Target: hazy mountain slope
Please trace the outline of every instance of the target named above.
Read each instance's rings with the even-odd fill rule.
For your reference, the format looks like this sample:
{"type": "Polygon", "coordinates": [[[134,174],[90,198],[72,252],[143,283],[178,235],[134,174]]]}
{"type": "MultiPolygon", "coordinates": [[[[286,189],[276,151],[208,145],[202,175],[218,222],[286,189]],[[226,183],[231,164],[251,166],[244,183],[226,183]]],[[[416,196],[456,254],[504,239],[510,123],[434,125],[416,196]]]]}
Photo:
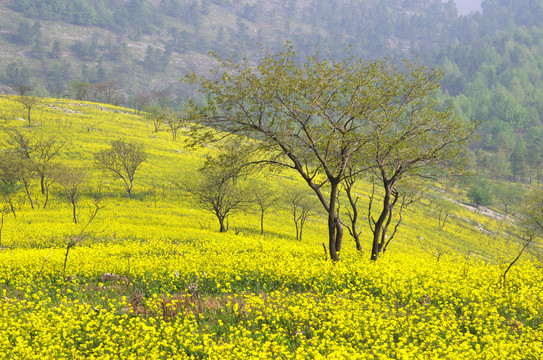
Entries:
{"type": "Polygon", "coordinates": [[[183,94],[183,86],[176,81],[190,71],[203,72],[213,65],[208,52],[213,50],[226,57],[231,52],[251,58],[259,58],[261,42],[270,52],[280,48],[287,39],[292,40],[302,55],[313,52],[316,44],[326,53],[342,51],[347,45],[352,45],[354,53],[367,58],[396,57],[423,52],[447,40],[442,30],[448,27],[455,18],[455,8],[450,4],[443,4],[438,0],[428,1],[378,1],[356,0],[331,2],[319,0],[295,1],[249,1],[245,2],[174,0],[161,1],[131,0],[126,2],[104,1],[29,0],[4,2],[0,5],[2,18],[0,46],[3,50],[0,59],[0,79],[5,86],[15,82],[30,83],[53,95],[63,95],[70,90],[70,81],[86,81],[91,83],[116,79],[124,93],[131,95],[151,89],[170,89],[173,94],[183,94]]]}
{"type": "Polygon", "coordinates": [[[180,78],[192,71],[202,74],[215,65],[210,50],[225,58],[232,52],[256,61],[262,54],[262,47],[271,52],[279,50],[287,39],[293,41],[301,57],[314,52],[316,43],[324,56],[340,56],[349,44],[353,54],[366,58],[387,58],[394,62],[405,56],[431,66],[442,66],[444,101],[453,101],[459,115],[480,120],[481,141],[472,143],[472,167],[482,175],[501,180],[540,183],[543,178],[543,164],[538,155],[543,147],[543,97],[540,90],[543,64],[542,25],[543,5],[532,1],[488,0],[482,3],[483,12],[459,17],[453,1],[348,0],[340,1],[309,0],[299,1],[286,0],[237,2],[224,0],[140,0],[120,1],[15,0],[0,3],[0,14],[4,20],[0,25],[0,79],[5,92],[14,93],[8,85],[20,83],[34,85],[36,94],[67,97],[139,107],[138,101],[155,94],[172,99],[171,106],[181,102],[190,91],[180,78]],[[111,90],[114,96],[103,95],[111,90]]]}

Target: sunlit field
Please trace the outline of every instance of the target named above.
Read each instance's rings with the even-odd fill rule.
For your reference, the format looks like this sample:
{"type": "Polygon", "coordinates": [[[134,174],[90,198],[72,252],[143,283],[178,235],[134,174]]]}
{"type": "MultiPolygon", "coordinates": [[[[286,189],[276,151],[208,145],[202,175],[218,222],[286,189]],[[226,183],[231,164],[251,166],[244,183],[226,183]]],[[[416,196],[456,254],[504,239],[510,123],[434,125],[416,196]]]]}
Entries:
{"type": "MultiPolygon", "coordinates": [[[[260,219],[256,208],[248,206],[228,219],[229,232],[221,233],[215,216],[198,208],[175,184],[196,175],[211,147],[194,150],[186,148],[181,133],[176,141],[168,131],[154,132],[153,124],[131,110],[70,100],[43,100],[42,105],[32,110],[32,126],[28,126],[22,106],[9,98],[0,98],[0,126],[55,137],[66,145],[55,161],[88,170],[77,212],[79,223],[73,223],[71,205],[63,198],[61,189],[53,184],[46,208],[36,179],[32,184],[31,194],[39,205],[33,211],[24,192],[17,195],[15,214],[7,212],[1,234],[0,275],[0,358],[14,359],[390,359],[543,359],[543,268],[536,255],[537,245],[509,270],[505,286],[502,275],[522,247],[519,240],[507,235],[503,222],[455,202],[444,228],[439,227],[436,203],[426,198],[406,209],[402,225],[386,253],[376,262],[370,262],[370,237],[365,220],[361,222],[364,251],[359,253],[346,232],[339,263],[330,262],[323,246],[327,241],[326,217],[317,209],[305,224],[302,240],[295,240],[295,226],[285,204],[279,202],[265,215],[264,235],[260,235],[260,219]],[[136,173],[132,200],[118,180],[95,169],[92,156],[118,138],[142,144],[150,157],[136,173]],[[67,253],[67,244],[76,238],[81,241],[67,253]],[[93,221],[88,222],[97,203],[100,208],[93,221]]],[[[300,182],[294,173],[257,174],[246,181],[258,180],[280,192],[300,182]]],[[[440,189],[437,196],[454,196],[462,202],[465,195],[460,189],[440,189]]],[[[362,204],[367,204],[371,189],[363,184],[356,190],[362,204]]]]}

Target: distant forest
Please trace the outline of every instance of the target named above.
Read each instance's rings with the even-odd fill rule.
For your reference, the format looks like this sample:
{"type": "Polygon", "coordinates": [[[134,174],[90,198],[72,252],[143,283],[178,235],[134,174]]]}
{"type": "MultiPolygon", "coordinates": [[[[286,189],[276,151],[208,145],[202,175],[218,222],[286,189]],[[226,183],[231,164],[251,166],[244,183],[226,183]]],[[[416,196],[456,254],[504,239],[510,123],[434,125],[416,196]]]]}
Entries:
{"type": "Polygon", "coordinates": [[[3,39],[23,49],[28,58],[37,62],[28,64],[15,60],[0,69],[0,81],[4,84],[39,84],[47,94],[134,105],[136,99],[146,93],[167,92],[172,99],[181,99],[191,90],[177,80],[191,71],[201,71],[198,66],[211,50],[224,58],[232,53],[254,60],[262,54],[259,42],[271,53],[279,49],[290,39],[301,57],[314,53],[317,44],[323,56],[340,57],[348,46],[353,54],[367,59],[386,58],[393,63],[405,58],[443,69],[442,96],[444,103],[452,102],[461,117],[478,119],[480,139],[471,145],[472,165],[479,175],[496,179],[531,183],[543,180],[543,34],[543,2],[531,0],[487,0],[482,3],[483,12],[460,17],[453,1],[429,0],[351,0],[339,1],[317,0],[240,1],[226,0],[19,0],[10,2],[9,9],[23,16],[22,20],[12,24],[3,39]],[[110,37],[95,36],[64,43],[50,34],[42,23],[51,21],[101,29],[110,32],[110,37]],[[118,96],[105,97],[100,91],[83,91],[94,84],[103,85],[116,85],[118,96]],[[143,53],[135,55],[128,44],[142,42],[143,53]],[[171,79],[159,89],[151,84],[154,78],[171,79]],[[192,62],[180,61],[191,57],[192,62]]]}

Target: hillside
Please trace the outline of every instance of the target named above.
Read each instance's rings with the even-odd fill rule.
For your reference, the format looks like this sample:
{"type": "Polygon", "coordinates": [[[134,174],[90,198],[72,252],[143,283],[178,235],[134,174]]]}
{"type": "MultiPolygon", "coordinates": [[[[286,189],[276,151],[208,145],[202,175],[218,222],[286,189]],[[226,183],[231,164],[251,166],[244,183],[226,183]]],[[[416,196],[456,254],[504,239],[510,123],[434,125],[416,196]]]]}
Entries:
{"type": "MultiPolygon", "coordinates": [[[[209,52],[213,51],[223,58],[234,54],[256,61],[267,51],[274,54],[288,40],[292,41],[300,58],[314,53],[317,44],[322,54],[332,58],[344,56],[344,48],[350,46],[351,53],[366,59],[386,58],[393,64],[405,58],[443,69],[442,91],[443,103],[452,102],[459,116],[479,121],[480,140],[471,143],[470,166],[478,176],[507,184],[514,181],[519,187],[540,184],[543,179],[543,163],[538,155],[543,147],[543,98],[541,94],[542,38],[541,18],[543,7],[540,3],[528,0],[511,1],[503,0],[484,1],[481,6],[482,11],[459,16],[453,1],[391,1],[344,0],[331,3],[320,0],[297,2],[288,0],[235,2],[226,0],[163,0],[98,1],[29,0],[1,2],[0,14],[4,20],[0,26],[0,84],[4,93],[17,93],[17,84],[29,85],[35,95],[63,97],[109,103],[140,109],[159,103],[168,108],[176,108],[195,90],[180,80],[189,73],[205,74],[216,65],[209,52]]],[[[502,191],[493,189],[494,204],[505,201],[502,191]]]]}
{"type": "MultiPolygon", "coordinates": [[[[104,178],[98,169],[93,170],[94,154],[114,140],[121,139],[142,144],[149,154],[149,158],[144,164],[135,181],[135,198],[129,202],[115,205],[122,207],[163,199],[170,212],[179,200],[183,207],[192,207],[193,217],[181,216],[179,226],[195,227],[199,219],[209,228],[214,228],[212,215],[198,211],[174,184],[197,174],[196,170],[204,164],[205,149],[195,150],[185,147],[183,134],[175,141],[167,128],[155,133],[151,121],[133,110],[105,105],[71,100],[45,99],[34,111],[33,125],[29,128],[25,119],[26,111],[13,97],[2,98],[4,141],[7,129],[18,129],[24,134],[41,138],[53,137],[64,146],[55,162],[64,163],[88,170],[88,188],[96,190],[100,188],[106,200],[123,199],[126,194],[120,181],[108,176],[104,178]]],[[[436,212],[443,200],[440,191],[408,210],[407,222],[402,227],[403,235],[397,246],[421,250],[421,239],[434,239],[427,247],[439,246],[446,252],[460,254],[470,252],[491,262],[500,262],[515,249],[515,244],[501,238],[499,229],[503,226],[499,216],[488,213],[484,215],[469,205],[464,193],[459,188],[449,193],[455,199],[449,199],[452,207],[451,218],[457,219],[452,225],[440,230],[436,212]],[[495,242],[495,246],[487,246],[487,242],[495,242]],[[458,200],[467,203],[461,206],[458,200]],[[420,223],[423,218],[426,223],[420,223]]],[[[24,222],[13,228],[19,223],[8,221],[4,230],[4,246],[31,238],[24,234],[36,232],[24,222]]],[[[288,188],[292,182],[300,183],[295,174],[284,173],[278,177],[269,178],[263,174],[262,182],[275,184],[277,191],[288,188]]],[[[243,224],[233,225],[247,229],[256,228],[258,218],[253,209],[243,213],[243,224]],[[251,217],[255,224],[250,226],[251,217]]],[[[311,221],[316,227],[313,231],[321,233],[325,227],[324,218],[317,213],[311,221]]],[[[44,201],[38,185],[34,184],[30,189],[38,204],[44,201]]],[[[48,208],[62,208],[59,189],[56,196],[51,199],[48,208]]],[[[357,189],[363,201],[371,193],[371,187],[357,189]]],[[[23,210],[30,206],[27,199],[20,193],[19,206],[23,210]]],[[[62,231],[59,235],[44,234],[41,240],[62,238],[62,231]]],[[[285,230],[277,235],[288,238],[290,231],[285,230]]],[[[107,205],[104,217],[113,219],[116,217],[107,215],[110,210],[107,205]]],[[[325,236],[315,239],[316,245],[324,242],[325,236]]],[[[270,224],[270,228],[280,229],[283,227],[270,224]]],[[[288,217],[286,210],[281,217],[288,217]]],[[[206,150],[213,154],[213,148],[206,150]]],[[[29,212],[39,214],[43,211],[29,212]]],[[[70,224],[70,217],[65,221],[70,224]]]]}
{"type": "Polygon", "coordinates": [[[326,1],[312,0],[297,2],[286,0],[267,2],[256,1],[234,2],[224,0],[114,1],[80,1],[76,4],[61,0],[1,2],[0,13],[5,20],[1,26],[0,46],[3,50],[0,56],[0,81],[5,85],[16,83],[27,83],[37,87],[37,93],[75,97],[70,82],[94,83],[116,79],[121,95],[120,103],[130,104],[129,97],[152,90],[167,90],[172,97],[184,97],[188,91],[177,81],[190,72],[204,73],[214,65],[208,53],[212,50],[225,57],[233,52],[242,57],[257,59],[261,56],[260,42],[269,51],[273,52],[282,47],[286,40],[293,41],[302,56],[312,53],[316,44],[325,51],[334,54],[351,45],[355,54],[368,58],[397,58],[443,46],[449,41],[439,34],[455,19],[454,5],[435,0],[430,3],[423,1],[376,3],[372,1],[345,1],[330,3],[326,1]]]}
{"type": "MultiPolygon", "coordinates": [[[[9,113],[2,121],[3,140],[13,128],[36,139],[56,139],[64,145],[54,162],[76,169],[85,169],[86,177],[78,205],[79,224],[73,223],[71,207],[60,184],[51,184],[51,195],[46,207],[36,178],[28,184],[37,209],[33,210],[23,190],[14,199],[15,211],[4,207],[0,257],[0,329],[0,354],[7,358],[102,358],[113,357],[192,358],[358,358],[409,359],[417,356],[456,359],[478,359],[503,358],[536,359],[543,355],[541,314],[542,272],[534,253],[527,254],[510,270],[505,287],[502,278],[505,267],[520,252],[521,244],[505,232],[501,216],[449,201],[448,196],[463,197],[457,188],[438,192],[405,210],[405,220],[388,252],[375,263],[369,261],[369,245],[364,234],[364,251],[358,254],[352,241],[346,240],[339,264],[328,261],[321,244],[327,239],[326,221],[317,210],[305,225],[303,238],[297,241],[287,206],[279,201],[265,217],[265,235],[259,235],[259,216],[253,205],[231,217],[227,233],[219,233],[217,220],[172,184],[190,180],[213,148],[191,150],[183,146],[183,134],[174,140],[169,132],[154,132],[151,122],[129,109],[73,100],[43,99],[29,128],[24,117],[26,113],[14,97],[2,97],[0,107],[9,113]],[[149,157],[136,174],[133,198],[129,198],[121,182],[94,169],[94,154],[120,138],[143,145],[149,157]],[[442,229],[437,219],[441,205],[451,214],[442,229]],[[85,227],[97,200],[100,208],[94,220],[85,227]],[[78,243],[67,252],[67,245],[76,239],[78,243]]],[[[277,189],[278,194],[300,182],[292,173],[253,175],[250,180],[277,189]]],[[[363,202],[372,189],[365,185],[356,189],[363,202]]]]}

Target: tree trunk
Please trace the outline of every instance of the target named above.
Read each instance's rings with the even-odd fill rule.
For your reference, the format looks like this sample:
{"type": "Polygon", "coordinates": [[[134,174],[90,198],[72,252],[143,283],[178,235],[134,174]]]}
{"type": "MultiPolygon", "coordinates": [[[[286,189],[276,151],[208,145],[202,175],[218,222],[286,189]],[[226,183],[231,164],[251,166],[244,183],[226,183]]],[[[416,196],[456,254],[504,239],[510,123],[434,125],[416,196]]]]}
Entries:
{"type": "Polygon", "coordinates": [[[220,228],[219,232],[223,233],[227,231],[227,228],[225,227],[224,220],[225,218],[221,216],[217,216],[218,219],[220,224],[220,228]]]}
{"type": "Polygon", "coordinates": [[[45,190],[46,192],[45,186],[46,188],[45,183],[45,176],[42,172],[42,174],[40,174],[40,181],[41,191],[42,195],[45,195],[45,190]]]}
{"type": "Polygon", "coordinates": [[[76,203],[74,202],[72,202],[73,218],[74,223],[77,224],[77,218],[76,207],[76,203]]]}
{"type": "Polygon", "coordinates": [[[15,218],[16,218],[16,214],[14,206],[12,200],[10,200],[12,199],[8,200],[8,202],[10,206],[11,211],[14,217],[15,218]]]}
{"type": "Polygon", "coordinates": [[[339,216],[336,214],[335,220],[336,224],[336,251],[339,253],[341,249],[342,245],[343,233],[343,227],[340,220],[339,216]]]}
{"type": "Polygon", "coordinates": [[[339,261],[339,254],[341,247],[343,232],[342,226],[339,220],[339,217],[336,213],[337,192],[339,181],[339,179],[331,179],[330,182],[331,186],[330,195],[328,217],[329,241],[329,250],[330,256],[333,261],[339,261]]]}
{"type": "Polygon", "coordinates": [[[383,208],[381,213],[378,219],[375,223],[373,231],[373,238],[371,259],[373,262],[377,260],[381,251],[381,245],[380,243],[382,230],[386,220],[389,215],[390,207],[391,191],[389,183],[386,181],[384,181],[385,195],[383,199],[383,208]]]}
{"type": "Polygon", "coordinates": [[[264,210],[261,210],[260,225],[261,231],[261,235],[265,234],[264,233],[264,224],[263,226],[264,220],[264,210]]]}
{"type": "Polygon", "coordinates": [[[44,209],[47,207],[49,198],[49,187],[47,186],[46,185],[45,198],[43,206],[43,210],[44,209]]]}
{"type": "Polygon", "coordinates": [[[358,198],[355,200],[352,195],[351,190],[355,180],[349,180],[345,188],[346,194],[348,198],[352,210],[352,214],[349,213],[349,217],[352,225],[348,228],[349,232],[355,241],[356,247],[358,251],[362,251],[360,240],[360,233],[357,229],[358,215],[357,202],[358,198]]]}
{"type": "Polygon", "coordinates": [[[23,181],[23,182],[27,196],[30,202],[32,209],[35,210],[35,207],[34,202],[32,198],[29,190],[27,181],[23,181]]]}
{"type": "Polygon", "coordinates": [[[130,200],[132,197],[132,183],[130,183],[130,184],[127,188],[127,192],[128,192],[130,200]]]}
{"type": "Polygon", "coordinates": [[[354,238],[357,251],[362,251],[362,247],[360,241],[359,235],[358,233],[354,233],[356,234],[352,237],[354,238]]]}
{"type": "Polygon", "coordinates": [[[0,221],[0,248],[2,248],[2,232],[4,224],[5,211],[3,211],[1,212],[0,221]]]}
{"type": "Polygon", "coordinates": [[[386,235],[388,231],[388,229],[391,223],[393,214],[393,209],[397,201],[398,197],[398,193],[394,191],[393,197],[394,195],[394,199],[390,202],[389,201],[388,210],[388,216],[386,221],[381,230],[381,240],[379,246],[379,252],[381,253],[385,253],[386,249],[386,244],[388,243],[386,239],[386,235]]]}
{"type": "Polygon", "coordinates": [[[28,107],[28,125],[31,126],[31,109],[32,108],[28,107]]]}

